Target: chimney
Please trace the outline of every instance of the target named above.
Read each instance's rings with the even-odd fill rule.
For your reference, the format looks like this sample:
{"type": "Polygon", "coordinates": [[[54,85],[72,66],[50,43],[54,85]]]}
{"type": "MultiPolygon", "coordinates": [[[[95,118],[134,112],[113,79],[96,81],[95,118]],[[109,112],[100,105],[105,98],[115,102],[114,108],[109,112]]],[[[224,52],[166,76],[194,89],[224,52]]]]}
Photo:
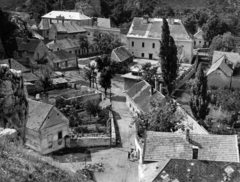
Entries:
{"type": "Polygon", "coordinates": [[[143,24],[148,24],[149,20],[149,16],[148,15],[144,15],[143,18],[143,24]]]}
{"type": "Polygon", "coordinates": [[[154,93],[154,88],[151,84],[151,97],[154,93]]]}
{"type": "Polygon", "coordinates": [[[11,59],[8,60],[9,68],[12,69],[11,60],[11,59]]]}
{"type": "Polygon", "coordinates": [[[159,82],[157,78],[155,76],[155,87],[156,91],[160,91],[159,88],[159,82]]]}
{"type": "Polygon", "coordinates": [[[186,131],[186,141],[189,142],[190,140],[190,130],[188,128],[186,131]]]}
{"type": "Polygon", "coordinates": [[[162,92],[162,83],[159,83],[159,92],[163,93],[162,92]]]}
{"type": "Polygon", "coordinates": [[[169,17],[168,19],[168,23],[172,25],[174,24],[174,18],[173,17],[169,17]]]}
{"type": "Polygon", "coordinates": [[[193,146],[192,148],[193,154],[192,155],[192,159],[198,159],[198,152],[199,148],[197,146],[193,146]]]}

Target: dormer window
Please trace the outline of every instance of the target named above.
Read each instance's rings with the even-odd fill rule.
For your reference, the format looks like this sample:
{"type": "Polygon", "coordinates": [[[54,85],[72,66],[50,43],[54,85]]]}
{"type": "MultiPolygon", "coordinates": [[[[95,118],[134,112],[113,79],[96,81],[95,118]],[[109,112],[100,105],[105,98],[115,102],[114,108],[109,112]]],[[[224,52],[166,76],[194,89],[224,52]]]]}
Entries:
{"type": "Polygon", "coordinates": [[[192,149],[193,152],[192,159],[198,159],[198,152],[199,148],[197,146],[193,146],[192,149]]]}

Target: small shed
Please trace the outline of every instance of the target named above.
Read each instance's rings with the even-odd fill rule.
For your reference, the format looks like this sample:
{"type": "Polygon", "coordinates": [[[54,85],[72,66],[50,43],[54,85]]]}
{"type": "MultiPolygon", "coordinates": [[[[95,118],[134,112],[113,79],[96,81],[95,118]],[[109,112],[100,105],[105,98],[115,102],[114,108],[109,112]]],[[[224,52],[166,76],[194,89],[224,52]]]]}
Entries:
{"type": "Polygon", "coordinates": [[[26,141],[25,145],[38,152],[42,154],[47,154],[65,147],[65,139],[69,134],[69,121],[55,106],[41,102],[28,99],[29,107],[29,112],[26,129],[26,141]]]}

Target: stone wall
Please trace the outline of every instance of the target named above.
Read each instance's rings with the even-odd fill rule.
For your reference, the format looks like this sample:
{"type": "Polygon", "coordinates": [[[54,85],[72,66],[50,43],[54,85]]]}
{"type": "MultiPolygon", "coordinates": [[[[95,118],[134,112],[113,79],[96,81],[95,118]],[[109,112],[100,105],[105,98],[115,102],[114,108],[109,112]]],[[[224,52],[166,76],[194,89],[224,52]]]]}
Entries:
{"type": "Polygon", "coordinates": [[[13,70],[11,69],[6,65],[0,65],[0,127],[7,128],[12,128],[16,129],[21,135],[24,139],[28,110],[27,92],[24,86],[23,78],[20,71],[13,70]]]}

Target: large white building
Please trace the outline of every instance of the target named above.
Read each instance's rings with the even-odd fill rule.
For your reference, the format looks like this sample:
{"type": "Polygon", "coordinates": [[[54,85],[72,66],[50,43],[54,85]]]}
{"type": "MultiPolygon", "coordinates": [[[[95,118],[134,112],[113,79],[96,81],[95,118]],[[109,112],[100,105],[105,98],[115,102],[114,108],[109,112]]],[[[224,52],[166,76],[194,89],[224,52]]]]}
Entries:
{"type": "MultiPolygon", "coordinates": [[[[138,17],[134,18],[131,26],[127,35],[127,39],[128,49],[135,57],[150,59],[159,59],[158,53],[159,55],[160,42],[162,30],[162,24],[163,22],[161,18],[149,18],[146,16],[140,18],[138,17]]],[[[171,36],[173,37],[178,48],[178,50],[182,50],[183,59],[181,59],[185,62],[190,63],[193,55],[193,41],[186,30],[181,20],[177,19],[169,18],[168,21],[171,36]]]]}

